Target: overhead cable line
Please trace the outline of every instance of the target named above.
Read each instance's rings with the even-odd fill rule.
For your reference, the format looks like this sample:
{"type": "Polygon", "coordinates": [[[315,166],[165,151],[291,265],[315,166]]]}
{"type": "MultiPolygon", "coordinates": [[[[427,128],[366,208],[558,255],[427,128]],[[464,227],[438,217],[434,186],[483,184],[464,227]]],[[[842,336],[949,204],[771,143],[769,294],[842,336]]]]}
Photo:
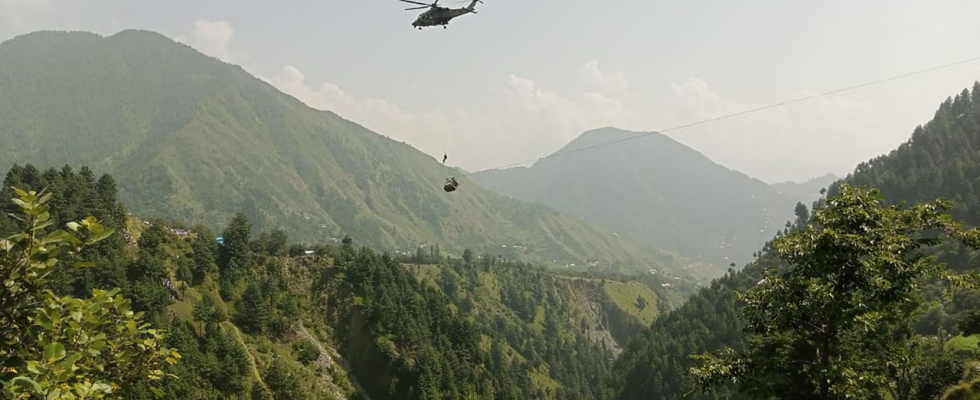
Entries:
{"type": "Polygon", "coordinates": [[[853,90],[878,84],[905,78],[976,61],[980,60],[980,56],[916,71],[860,84],[835,90],[781,102],[761,107],[686,124],[680,125],[657,131],[643,133],[639,135],[562,152],[554,153],[550,155],[489,169],[465,174],[467,176],[498,169],[504,169],[550,158],[584,151],[641,138],[661,133],[669,132],[749,114],[830,95],[853,90]]]}

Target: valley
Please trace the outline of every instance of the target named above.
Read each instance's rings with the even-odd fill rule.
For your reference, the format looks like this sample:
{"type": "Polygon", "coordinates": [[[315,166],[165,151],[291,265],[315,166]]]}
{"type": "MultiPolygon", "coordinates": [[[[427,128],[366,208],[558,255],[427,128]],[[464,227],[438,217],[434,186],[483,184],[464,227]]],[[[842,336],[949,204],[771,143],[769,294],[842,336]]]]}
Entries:
{"type": "Polygon", "coordinates": [[[130,29],[107,35],[85,32],[35,31],[0,43],[0,166],[5,174],[0,196],[1,335],[0,389],[6,398],[75,398],[296,400],[497,399],[580,400],[798,398],[963,399],[977,395],[980,325],[980,192],[980,81],[940,102],[931,120],[910,129],[910,139],[890,152],[860,163],[844,178],[829,173],[801,182],[768,183],[727,167],[665,134],[606,127],[586,130],[531,166],[470,173],[334,112],[314,108],[245,70],[154,31],[130,29]],[[451,175],[461,181],[458,191],[445,192],[441,184],[451,175]]]}

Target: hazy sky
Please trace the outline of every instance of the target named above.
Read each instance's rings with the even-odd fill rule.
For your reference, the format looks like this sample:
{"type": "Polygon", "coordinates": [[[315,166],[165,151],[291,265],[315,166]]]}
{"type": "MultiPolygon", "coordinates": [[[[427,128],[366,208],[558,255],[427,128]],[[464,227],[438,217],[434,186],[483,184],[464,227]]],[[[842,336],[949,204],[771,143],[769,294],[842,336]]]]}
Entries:
{"type": "MultiPolygon", "coordinates": [[[[475,171],[549,155],[585,130],[609,125],[639,131],[652,131],[980,56],[980,0],[661,1],[651,0],[583,1],[484,0],[477,13],[454,20],[448,29],[413,30],[410,25],[419,11],[403,11],[410,5],[393,0],[161,1],[105,0],[0,0],[0,40],[35,30],[82,30],[108,34],[131,28],[154,30],[247,69],[316,108],[329,109],[380,133],[407,142],[440,159],[445,150],[450,164],[475,171]]],[[[916,125],[929,121],[939,102],[980,80],[980,61],[956,67],[667,134],[722,164],[768,182],[805,179],[828,172],[845,174],[860,162],[888,151],[907,139],[916,125]]],[[[459,7],[466,1],[443,0],[442,4],[459,7]]]]}

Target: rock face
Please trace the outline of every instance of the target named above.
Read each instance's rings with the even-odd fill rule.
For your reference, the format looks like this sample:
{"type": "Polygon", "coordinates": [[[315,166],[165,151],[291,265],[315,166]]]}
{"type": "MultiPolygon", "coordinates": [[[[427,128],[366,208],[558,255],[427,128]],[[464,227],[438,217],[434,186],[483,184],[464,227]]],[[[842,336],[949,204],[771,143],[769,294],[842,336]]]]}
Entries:
{"type": "Polygon", "coordinates": [[[354,377],[347,372],[348,368],[343,361],[342,357],[331,347],[325,346],[304,327],[300,326],[296,335],[310,341],[319,349],[319,356],[315,363],[321,368],[323,372],[320,376],[320,380],[330,391],[329,395],[338,400],[346,400],[348,399],[335,381],[339,379],[345,381],[345,383],[353,385],[360,397],[366,400],[370,400],[370,398],[354,377]]]}

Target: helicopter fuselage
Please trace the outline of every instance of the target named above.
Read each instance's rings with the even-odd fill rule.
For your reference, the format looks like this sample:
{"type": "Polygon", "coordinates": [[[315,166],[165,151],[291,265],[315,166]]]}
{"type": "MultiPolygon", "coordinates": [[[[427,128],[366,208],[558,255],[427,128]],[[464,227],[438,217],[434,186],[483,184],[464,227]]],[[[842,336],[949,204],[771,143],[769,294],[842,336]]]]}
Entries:
{"type": "Polygon", "coordinates": [[[443,7],[434,6],[417,17],[417,18],[412,24],[412,26],[422,30],[422,27],[437,26],[445,26],[454,18],[470,13],[475,13],[474,8],[476,0],[474,0],[469,7],[465,8],[452,9],[443,7]]]}

